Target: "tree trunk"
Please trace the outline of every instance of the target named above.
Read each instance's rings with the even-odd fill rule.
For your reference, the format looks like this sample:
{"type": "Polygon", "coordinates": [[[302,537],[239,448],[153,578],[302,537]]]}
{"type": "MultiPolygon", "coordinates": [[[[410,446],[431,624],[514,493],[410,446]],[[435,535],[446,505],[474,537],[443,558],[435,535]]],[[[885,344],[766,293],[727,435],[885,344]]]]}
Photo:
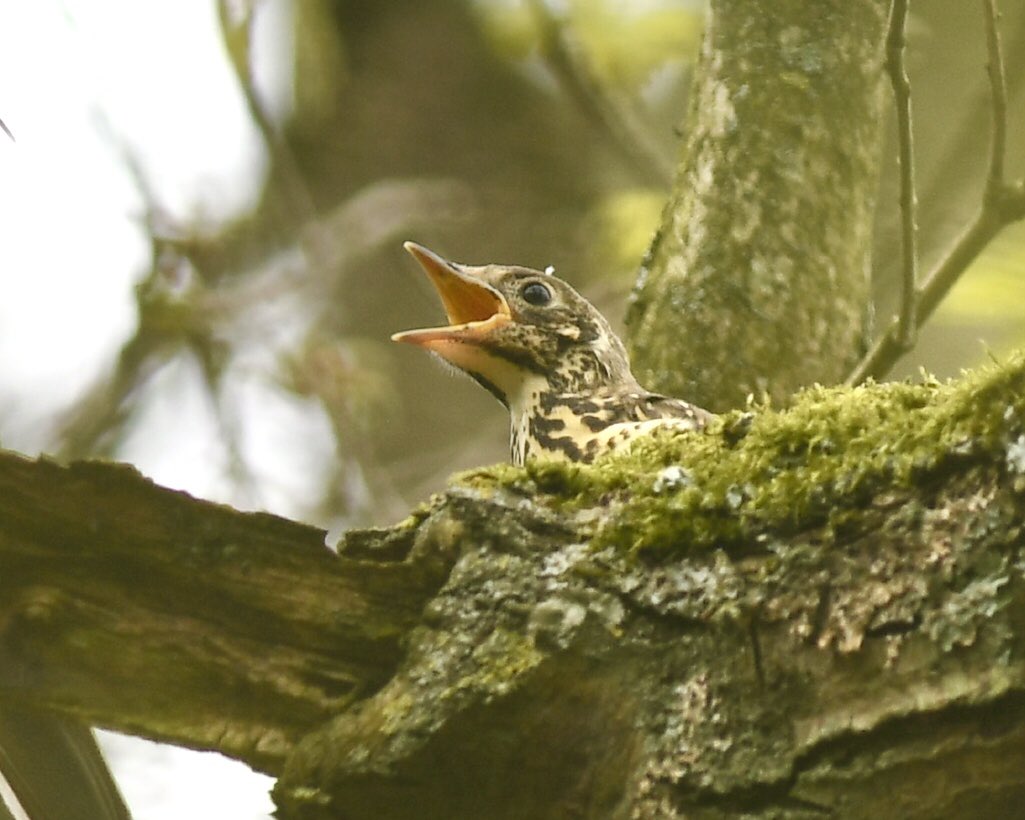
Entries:
{"type": "Polygon", "coordinates": [[[631,353],[638,377],[648,386],[716,410],[739,406],[750,392],[783,400],[802,384],[840,382],[863,351],[867,314],[872,221],[879,166],[883,45],[888,0],[828,0],[812,4],[797,0],[713,1],[696,75],[683,157],[662,225],[642,268],[628,317],[631,353]]]}
{"type": "Polygon", "coordinates": [[[809,392],[787,412],[732,415],[706,433],[668,435],[597,466],[498,467],[463,475],[443,496],[392,529],[349,532],[337,556],[322,546],[323,532],[262,514],[245,514],[154,486],[125,466],[93,464],[63,466],[0,455],[0,696],[145,736],[223,751],[280,777],[275,795],[282,818],[437,818],[880,817],[1008,817],[1025,796],[1025,668],[1020,637],[1025,618],[1025,355],[1012,362],[949,387],[897,385],[809,392]]]}

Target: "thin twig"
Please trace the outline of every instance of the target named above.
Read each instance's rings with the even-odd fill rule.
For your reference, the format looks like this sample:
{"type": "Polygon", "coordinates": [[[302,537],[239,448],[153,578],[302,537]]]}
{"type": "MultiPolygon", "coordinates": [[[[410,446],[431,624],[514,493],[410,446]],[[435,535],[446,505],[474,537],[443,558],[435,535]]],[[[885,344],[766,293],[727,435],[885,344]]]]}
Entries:
{"type": "Polygon", "coordinates": [[[12,132],[1,118],[0,121],[0,129],[10,138],[12,142],[17,142],[12,132]]]}
{"type": "MultiPolygon", "coordinates": [[[[143,308],[140,291],[136,291],[140,321],[134,334],[122,344],[112,372],[97,378],[88,390],[57,422],[52,446],[59,458],[68,460],[88,456],[110,456],[128,420],[127,406],[130,397],[167,361],[168,353],[165,334],[156,331],[143,308]]],[[[115,132],[103,111],[95,111],[94,124],[98,133],[117,154],[134,185],[145,210],[144,222],[151,249],[151,268],[147,282],[156,277],[159,263],[159,249],[171,220],[163,207],[137,155],[115,132]]]]}
{"type": "Polygon", "coordinates": [[[897,340],[904,351],[913,347],[917,330],[918,233],[915,182],[910,80],[905,65],[907,0],[893,0],[887,38],[887,68],[892,85],[896,108],[899,153],[901,230],[902,236],[902,281],[901,306],[898,319],[897,340]]]}
{"type": "Polygon", "coordinates": [[[1006,149],[1006,130],[1007,96],[1001,40],[998,26],[999,14],[995,0],[983,0],[987,42],[987,73],[990,81],[992,118],[990,161],[986,192],[987,197],[999,196],[999,192],[1004,186],[1004,160],[1006,149]]]}
{"type": "Polygon", "coordinates": [[[254,2],[247,3],[238,11],[234,11],[229,0],[218,0],[217,7],[222,37],[250,115],[261,133],[282,187],[282,193],[286,200],[284,212],[290,215],[299,229],[316,222],[317,213],[313,197],[299,168],[299,164],[291,147],[264,107],[255,88],[250,62],[250,47],[254,8],[254,2]]]}
{"type": "MultiPolygon", "coordinates": [[[[975,213],[952,247],[923,280],[917,289],[918,300],[917,323],[919,327],[928,319],[959,278],[996,235],[1008,224],[1025,218],[1025,180],[1009,184],[1003,179],[1004,157],[1006,146],[1006,98],[1003,57],[997,22],[999,15],[995,0],[982,0],[986,19],[991,103],[993,111],[989,165],[985,193],[975,213]]],[[[905,351],[900,344],[899,320],[895,320],[877,340],[846,380],[847,385],[856,385],[869,378],[879,378],[885,375],[905,351]]]]}
{"type": "Polygon", "coordinates": [[[632,168],[639,178],[647,184],[667,186],[672,177],[672,165],[645,134],[642,125],[636,121],[624,107],[611,98],[601,83],[575,55],[567,43],[563,23],[553,15],[544,0],[528,0],[539,30],[541,54],[563,89],[576,103],[582,112],[598,129],[598,133],[604,137],[632,168]]]}

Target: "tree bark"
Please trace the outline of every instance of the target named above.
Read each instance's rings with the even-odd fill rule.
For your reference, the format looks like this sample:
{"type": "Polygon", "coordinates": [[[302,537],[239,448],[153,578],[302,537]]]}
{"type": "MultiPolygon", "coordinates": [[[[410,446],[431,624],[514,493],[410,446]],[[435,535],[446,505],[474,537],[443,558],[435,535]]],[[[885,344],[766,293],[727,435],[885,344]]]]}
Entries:
{"type": "Polygon", "coordinates": [[[597,466],[496,467],[464,475],[430,505],[393,528],[350,532],[333,555],[318,530],[263,514],[246,514],[156,487],[128,467],[106,464],[59,465],[0,455],[0,698],[45,707],[123,731],[226,752],[280,777],[275,795],[282,818],[438,818],[915,817],[1009,816],[1025,796],[1025,578],[1025,355],[1008,363],[949,387],[897,385],[808,392],[784,413],[733,414],[706,433],[664,436],[597,466]]]}
{"type": "Polygon", "coordinates": [[[888,3],[884,0],[830,0],[826,2],[713,0],[695,80],[685,145],[670,202],[640,274],[627,320],[634,368],[643,384],[716,410],[739,406],[750,393],[782,400],[803,384],[840,382],[865,348],[872,218],[879,170],[883,44],[888,3]]]}
{"type": "MultiPolygon", "coordinates": [[[[274,771],[299,736],[389,679],[402,655],[400,640],[418,620],[423,604],[442,576],[435,557],[396,563],[339,558],[324,545],[324,531],[262,513],[244,513],[153,485],[128,465],[81,462],[64,467],[48,460],[30,461],[12,453],[0,453],[0,696],[65,712],[89,723],[199,748],[216,749],[266,771],[274,771]]],[[[390,529],[374,542],[381,555],[411,550],[418,513],[406,524],[390,529]]]]}

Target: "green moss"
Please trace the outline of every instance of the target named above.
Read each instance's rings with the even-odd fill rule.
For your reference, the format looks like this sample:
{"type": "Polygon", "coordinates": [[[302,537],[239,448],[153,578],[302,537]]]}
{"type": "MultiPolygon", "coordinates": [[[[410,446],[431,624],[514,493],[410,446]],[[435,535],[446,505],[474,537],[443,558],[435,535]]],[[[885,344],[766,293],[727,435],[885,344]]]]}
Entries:
{"type": "Polygon", "coordinates": [[[530,495],[540,502],[576,509],[605,506],[613,508],[594,535],[594,543],[654,555],[751,543],[815,526],[830,525],[838,529],[857,526],[857,509],[870,497],[928,485],[964,462],[1005,465],[1007,448],[1025,430],[1025,354],[1018,354],[1006,363],[980,370],[955,383],[890,383],[849,389],[813,387],[798,394],[789,408],[778,412],[763,407],[750,414],[735,412],[723,416],[704,433],[664,433],[641,440],[625,453],[610,455],[590,466],[546,461],[523,468],[496,466],[462,475],[457,481],[486,493],[501,489],[530,495]],[[675,465],[683,469],[682,481],[657,483],[660,472],[675,465]]]}

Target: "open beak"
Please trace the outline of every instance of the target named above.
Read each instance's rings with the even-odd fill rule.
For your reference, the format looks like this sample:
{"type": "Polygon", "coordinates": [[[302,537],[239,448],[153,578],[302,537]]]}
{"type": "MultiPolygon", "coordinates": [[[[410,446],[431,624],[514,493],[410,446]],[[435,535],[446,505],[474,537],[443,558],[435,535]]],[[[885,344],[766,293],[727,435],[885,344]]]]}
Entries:
{"type": "Polygon", "coordinates": [[[502,294],[473,274],[472,269],[449,262],[425,247],[413,242],[405,242],[404,247],[417,261],[430,278],[440,297],[449,322],[449,326],[406,331],[394,334],[392,340],[416,345],[432,350],[451,360],[452,345],[474,344],[486,338],[496,329],[512,321],[510,309],[502,294]]]}

